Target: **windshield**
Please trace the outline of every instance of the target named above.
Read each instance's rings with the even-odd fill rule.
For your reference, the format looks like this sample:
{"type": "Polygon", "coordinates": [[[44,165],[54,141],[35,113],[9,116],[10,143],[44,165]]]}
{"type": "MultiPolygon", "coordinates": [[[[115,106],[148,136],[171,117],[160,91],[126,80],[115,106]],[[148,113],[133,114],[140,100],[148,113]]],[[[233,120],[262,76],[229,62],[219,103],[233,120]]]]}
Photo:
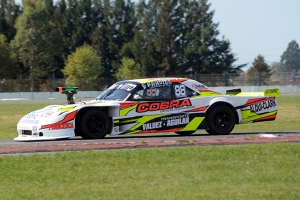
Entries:
{"type": "Polygon", "coordinates": [[[126,99],[131,93],[133,89],[137,86],[136,84],[123,82],[120,82],[116,83],[109,88],[98,96],[96,99],[97,100],[113,100],[122,101],[126,99]]]}

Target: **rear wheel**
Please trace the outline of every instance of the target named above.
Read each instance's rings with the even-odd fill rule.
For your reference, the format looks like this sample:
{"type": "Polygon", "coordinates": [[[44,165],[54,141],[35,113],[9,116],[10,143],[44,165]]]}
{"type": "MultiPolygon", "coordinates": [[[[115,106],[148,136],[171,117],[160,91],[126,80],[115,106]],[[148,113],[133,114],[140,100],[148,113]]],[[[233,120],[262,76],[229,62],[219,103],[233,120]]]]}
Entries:
{"type": "Polygon", "coordinates": [[[232,110],[227,106],[222,105],[218,105],[218,106],[212,108],[209,112],[207,116],[206,121],[207,124],[209,129],[205,131],[208,132],[209,134],[216,135],[226,135],[230,133],[233,129],[235,125],[235,120],[236,122],[235,116],[232,110]]]}
{"type": "Polygon", "coordinates": [[[81,133],[81,137],[85,139],[100,139],[105,137],[105,135],[109,133],[111,129],[111,123],[108,117],[103,111],[99,110],[88,110],[83,116],[80,123],[81,133]]]}

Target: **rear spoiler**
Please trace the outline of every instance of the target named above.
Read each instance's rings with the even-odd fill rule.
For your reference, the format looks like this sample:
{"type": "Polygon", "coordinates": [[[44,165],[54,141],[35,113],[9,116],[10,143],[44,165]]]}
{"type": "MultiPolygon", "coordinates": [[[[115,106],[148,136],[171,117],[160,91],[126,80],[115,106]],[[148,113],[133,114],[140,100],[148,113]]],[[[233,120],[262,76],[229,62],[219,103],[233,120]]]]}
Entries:
{"type": "Polygon", "coordinates": [[[265,89],[264,92],[242,92],[241,89],[238,89],[226,90],[226,95],[241,96],[267,96],[278,97],[280,94],[280,88],[273,88],[271,89],[265,89]]]}
{"type": "Polygon", "coordinates": [[[54,90],[57,92],[64,94],[66,94],[67,98],[67,105],[71,104],[75,104],[75,102],[73,98],[73,95],[76,94],[77,94],[78,88],[79,87],[58,87],[54,90]]]}

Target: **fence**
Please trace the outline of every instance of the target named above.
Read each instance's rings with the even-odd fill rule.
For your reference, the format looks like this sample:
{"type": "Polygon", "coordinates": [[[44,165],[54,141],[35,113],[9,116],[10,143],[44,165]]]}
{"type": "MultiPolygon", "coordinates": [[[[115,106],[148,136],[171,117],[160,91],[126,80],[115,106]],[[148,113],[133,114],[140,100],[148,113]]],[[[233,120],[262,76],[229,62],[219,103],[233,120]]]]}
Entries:
{"type": "MultiPolygon", "coordinates": [[[[226,73],[220,74],[206,74],[184,75],[177,75],[171,77],[178,77],[189,78],[197,80],[202,83],[210,87],[227,86],[250,86],[273,85],[277,85],[281,86],[290,85],[300,85],[300,81],[299,76],[292,72],[282,72],[280,73],[273,73],[269,78],[267,75],[258,73],[254,74],[248,74],[244,73],[240,74],[230,74],[226,73]]],[[[8,79],[0,78],[0,92],[52,92],[56,87],[61,86],[65,86],[65,79],[58,79],[54,77],[53,78],[45,79],[34,80],[33,87],[31,91],[31,81],[28,79],[22,79],[21,75],[19,79],[8,79]]],[[[115,82],[118,81],[114,78],[108,78],[102,77],[90,82],[89,78],[78,82],[84,82],[80,85],[77,85],[81,91],[102,91],[106,89],[115,82]]],[[[134,77],[137,78],[142,78],[140,77],[134,77]]]]}

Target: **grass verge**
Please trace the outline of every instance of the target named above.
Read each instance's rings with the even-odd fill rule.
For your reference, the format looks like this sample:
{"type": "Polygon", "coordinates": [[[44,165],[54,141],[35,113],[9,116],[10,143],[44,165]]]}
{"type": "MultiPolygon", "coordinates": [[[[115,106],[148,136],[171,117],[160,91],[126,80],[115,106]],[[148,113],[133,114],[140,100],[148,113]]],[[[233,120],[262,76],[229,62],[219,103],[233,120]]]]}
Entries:
{"type": "Polygon", "coordinates": [[[0,199],[252,199],[300,199],[300,173],[299,169],[300,161],[300,143],[280,143],[278,144],[259,144],[228,146],[199,146],[180,148],[143,149],[100,151],[91,151],[19,156],[6,156],[0,157],[0,173],[1,177],[0,192],[0,199]]]}

